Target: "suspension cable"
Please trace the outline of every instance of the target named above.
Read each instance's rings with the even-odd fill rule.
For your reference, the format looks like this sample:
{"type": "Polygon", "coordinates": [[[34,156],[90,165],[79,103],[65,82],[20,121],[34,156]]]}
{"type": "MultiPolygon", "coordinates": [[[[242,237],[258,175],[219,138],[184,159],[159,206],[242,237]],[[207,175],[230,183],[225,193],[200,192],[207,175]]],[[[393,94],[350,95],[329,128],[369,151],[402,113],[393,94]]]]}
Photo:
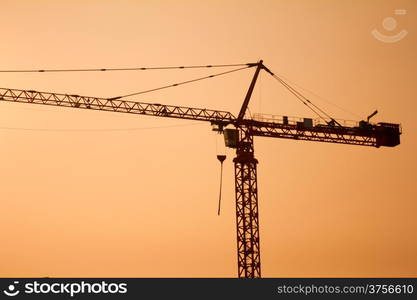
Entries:
{"type": "Polygon", "coordinates": [[[26,131],[52,132],[109,132],[132,131],[151,130],[158,129],[162,129],[178,127],[185,127],[205,124],[200,122],[200,123],[176,124],[169,125],[163,126],[141,127],[125,128],[109,128],[89,129],[85,128],[77,129],[61,129],[41,128],[19,127],[14,127],[0,126],[0,130],[26,131]]]}
{"type": "Polygon", "coordinates": [[[306,106],[312,111],[320,118],[324,120],[326,119],[321,115],[321,114],[311,107],[308,104],[303,98],[284,81],[280,78],[274,74],[273,77],[277,80],[286,88],[298,99],[306,106]]]}
{"type": "Polygon", "coordinates": [[[146,67],[142,67],[120,68],[96,68],[74,69],[37,69],[15,70],[0,70],[0,73],[25,73],[46,72],[93,72],[116,71],[132,71],[155,70],[160,70],[181,69],[185,69],[208,68],[216,68],[229,67],[248,66],[252,66],[256,64],[252,63],[242,63],[240,64],[228,64],[206,65],[199,65],[177,66],[168,66],[146,67]]]}
{"type": "Polygon", "coordinates": [[[281,79],[285,79],[287,83],[291,83],[294,86],[318,98],[319,99],[332,105],[340,110],[352,115],[358,118],[362,118],[361,116],[356,113],[349,110],[325,98],[310,90],[291,80],[287,77],[281,74],[279,74],[279,75],[281,79]]]}
{"type": "Polygon", "coordinates": [[[194,82],[219,76],[224,75],[235,72],[255,66],[251,64],[249,65],[245,65],[245,67],[240,68],[211,75],[185,81],[164,86],[147,90],[132,93],[120,96],[119,96],[108,98],[108,100],[115,100],[126,97],[142,94],[160,90],[178,86],[194,82]]]}
{"type": "Polygon", "coordinates": [[[271,73],[274,78],[279,82],[286,88],[298,99],[312,111],[317,115],[324,121],[327,123],[330,123],[321,115],[323,114],[329,119],[334,122],[340,126],[343,126],[338,122],[326,112],[316,105],[310,100],[295,89],[281,78],[275,74],[271,73]],[[321,112],[322,114],[318,113],[321,112]]]}

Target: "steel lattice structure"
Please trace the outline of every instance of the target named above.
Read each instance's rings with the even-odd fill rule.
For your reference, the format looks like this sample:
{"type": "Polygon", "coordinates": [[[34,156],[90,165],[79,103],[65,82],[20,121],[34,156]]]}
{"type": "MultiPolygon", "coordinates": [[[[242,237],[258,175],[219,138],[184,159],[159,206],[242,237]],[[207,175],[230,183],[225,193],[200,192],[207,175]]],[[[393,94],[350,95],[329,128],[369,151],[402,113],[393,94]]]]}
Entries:
{"type": "Polygon", "coordinates": [[[184,119],[209,122],[217,127],[217,131],[223,132],[224,128],[229,125],[235,128],[236,138],[229,146],[236,149],[236,156],[234,160],[235,178],[236,216],[237,240],[238,277],[247,278],[261,277],[258,198],[257,175],[257,167],[258,161],[255,157],[253,137],[257,136],[332,143],[378,147],[383,146],[393,147],[400,143],[401,127],[397,124],[384,123],[372,124],[361,120],[358,126],[343,126],[332,123],[314,125],[310,122],[290,123],[286,121],[262,121],[245,118],[245,113],[259,73],[263,69],[272,74],[261,61],[249,65],[257,68],[237,118],[230,112],[216,110],[121,100],[116,98],[103,98],[27,90],[0,88],[0,101],[46,105],[72,108],[136,114],[159,117],[184,119]]]}
{"type": "Polygon", "coordinates": [[[113,112],[139,114],[144,115],[173,118],[185,119],[203,121],[219,121],[232,122],[235,118],[230,112],[215,110],[187,107],[158,104],[159,103],[150,103],[127,101],[118,99],[114,100],[105,98],[90,97],[71,94],[64,94],[26,90],[0,88],[0,101],[6,101],[24,103],[39,104],[75,108],[96,110],[113,112]]]}
{"type": "Polygon", "coordinates": [[[253,136],[249,129],[243,127],[240,131],[240,137],[237,149],[237,156],[234,158],[235,180],[236,216],[237,238],[238,273],[238,277],[249,278],[261,277],[260,249],[259,228],[258,194],[257,183],[257,168],[258,160],[254,157],[253,136]]]}

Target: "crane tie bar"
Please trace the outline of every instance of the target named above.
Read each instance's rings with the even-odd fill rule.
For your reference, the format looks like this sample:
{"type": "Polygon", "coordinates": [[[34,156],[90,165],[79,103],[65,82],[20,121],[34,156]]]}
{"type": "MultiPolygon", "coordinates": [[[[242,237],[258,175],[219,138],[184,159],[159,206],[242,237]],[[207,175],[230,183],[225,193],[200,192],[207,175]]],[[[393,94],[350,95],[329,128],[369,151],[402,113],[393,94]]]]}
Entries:
{"type": "Polygon", "coordinates": [[[120,68],[96,68],[74,69],[37,69],[15,70],[0,70],[0,73],[24,73],[47,72],[93,72],[116,71],[133,71],[154,70],[158,70],[181,69],[185,69],[208,68],[215,68],[228,67],[249,66],[253,66],[253,63],[243,63],[239,64],[229,64],[207,65],[199,65],[177,66],[169,66],[147,67],[142,67],[120,68]]]}

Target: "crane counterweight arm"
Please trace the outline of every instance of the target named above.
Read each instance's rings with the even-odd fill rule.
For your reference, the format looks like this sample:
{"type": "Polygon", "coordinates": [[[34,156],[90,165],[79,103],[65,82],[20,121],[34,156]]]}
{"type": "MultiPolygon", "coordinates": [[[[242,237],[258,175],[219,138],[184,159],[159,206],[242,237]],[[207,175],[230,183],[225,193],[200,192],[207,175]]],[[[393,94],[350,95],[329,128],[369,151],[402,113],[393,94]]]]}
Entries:
{"type": "Polygon", "coordinates": [[[374,124],[366,123],[361,125],[349,127],[343,126],[334,126],[321,124],[306,126],[301,122],[297,122],[297,124],[287,124],[271,122],[265,122],[253,120],[244,120],[244,125],[248,127],[253,136],[257,136],[281,138],[309,141],[356,145],[379,147],[382,146],[392,147],[397,146],[400,142],[401,129],[399,124],[383,123],[374,124]]]}
{"type": "Polygon", "coordinates": [[[120,100],[114,100],[102,98],[45,92],[40,92],[36,91],[0,88],[0,101],[39,104],[66,107],[88,109],[104,111],[128,113],[163,117],[215,122],[232,123],[235,118],[230,112],[224,111],[197,108],[168,105],[120,100]]]}
{"type": "Polygon", "coordinates": [[[352,130],[335,130],[332,128],[326,129],[322,128],[319,130],[312,129],[306,130],[298,129],[295,127],[291,128],[287,127],[280,127],[268,126],[264,124],[259,124],[251,127],[251,133],[255,136],[271,137],[280,138],[299,140],[322,142],[345,144],[369,146],[377,146],[375,135],[370,133],[361,133],[363,134],[356,133],[352,130]]]}

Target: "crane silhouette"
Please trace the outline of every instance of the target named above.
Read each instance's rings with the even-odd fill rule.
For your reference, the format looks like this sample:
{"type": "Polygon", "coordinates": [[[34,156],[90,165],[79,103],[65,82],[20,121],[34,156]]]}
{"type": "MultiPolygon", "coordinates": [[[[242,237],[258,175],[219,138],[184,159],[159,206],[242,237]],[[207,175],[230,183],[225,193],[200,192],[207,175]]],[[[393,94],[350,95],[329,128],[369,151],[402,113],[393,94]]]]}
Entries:
{"type": "MultiPolygon", "coordinates": [[[[0,88],[0,101],[4,101],[65,107],[134,114],[168,118],[174,118],[209,122],[214,126],[214,130],[224,134],[226,146],[236,149],[236,156],[233,160],[235,173],[236,227],[237,237],[238,278],[254,278],[261,277],[261,267],[257,175],[257,166],[258,162],[254,154],[254,137],[267,137],[366,146],[379,147],[383,146],[392,147],[400,144],[401,128],[399,124],[387,123],[382,122],[375,124],[369,122],[370,118],[378,112],[376,111],[367,118],[352,126],[332,118],[268,69],[261,59],[259,62],[246,64],[248,68],[257,67],[237,117],[227,111],[131,101],[121,100],[125,96],[110,98],[89,97],[85,96],[4,88],[0,88]],[[244,118],[259,74],[262,69],[273,76],[306,105],[322,118],[318,121],[308,118],[294,120],[286,116],[278,118],[268,118],[263,116],[244,118]],[[318,111],[325,114],[325,118],[318,111]]],[[[105,71],[109,69],[93,69],[89,71],[105,71]]],[[[43,72],[46,70],[37,70],[43,72]]]]}

